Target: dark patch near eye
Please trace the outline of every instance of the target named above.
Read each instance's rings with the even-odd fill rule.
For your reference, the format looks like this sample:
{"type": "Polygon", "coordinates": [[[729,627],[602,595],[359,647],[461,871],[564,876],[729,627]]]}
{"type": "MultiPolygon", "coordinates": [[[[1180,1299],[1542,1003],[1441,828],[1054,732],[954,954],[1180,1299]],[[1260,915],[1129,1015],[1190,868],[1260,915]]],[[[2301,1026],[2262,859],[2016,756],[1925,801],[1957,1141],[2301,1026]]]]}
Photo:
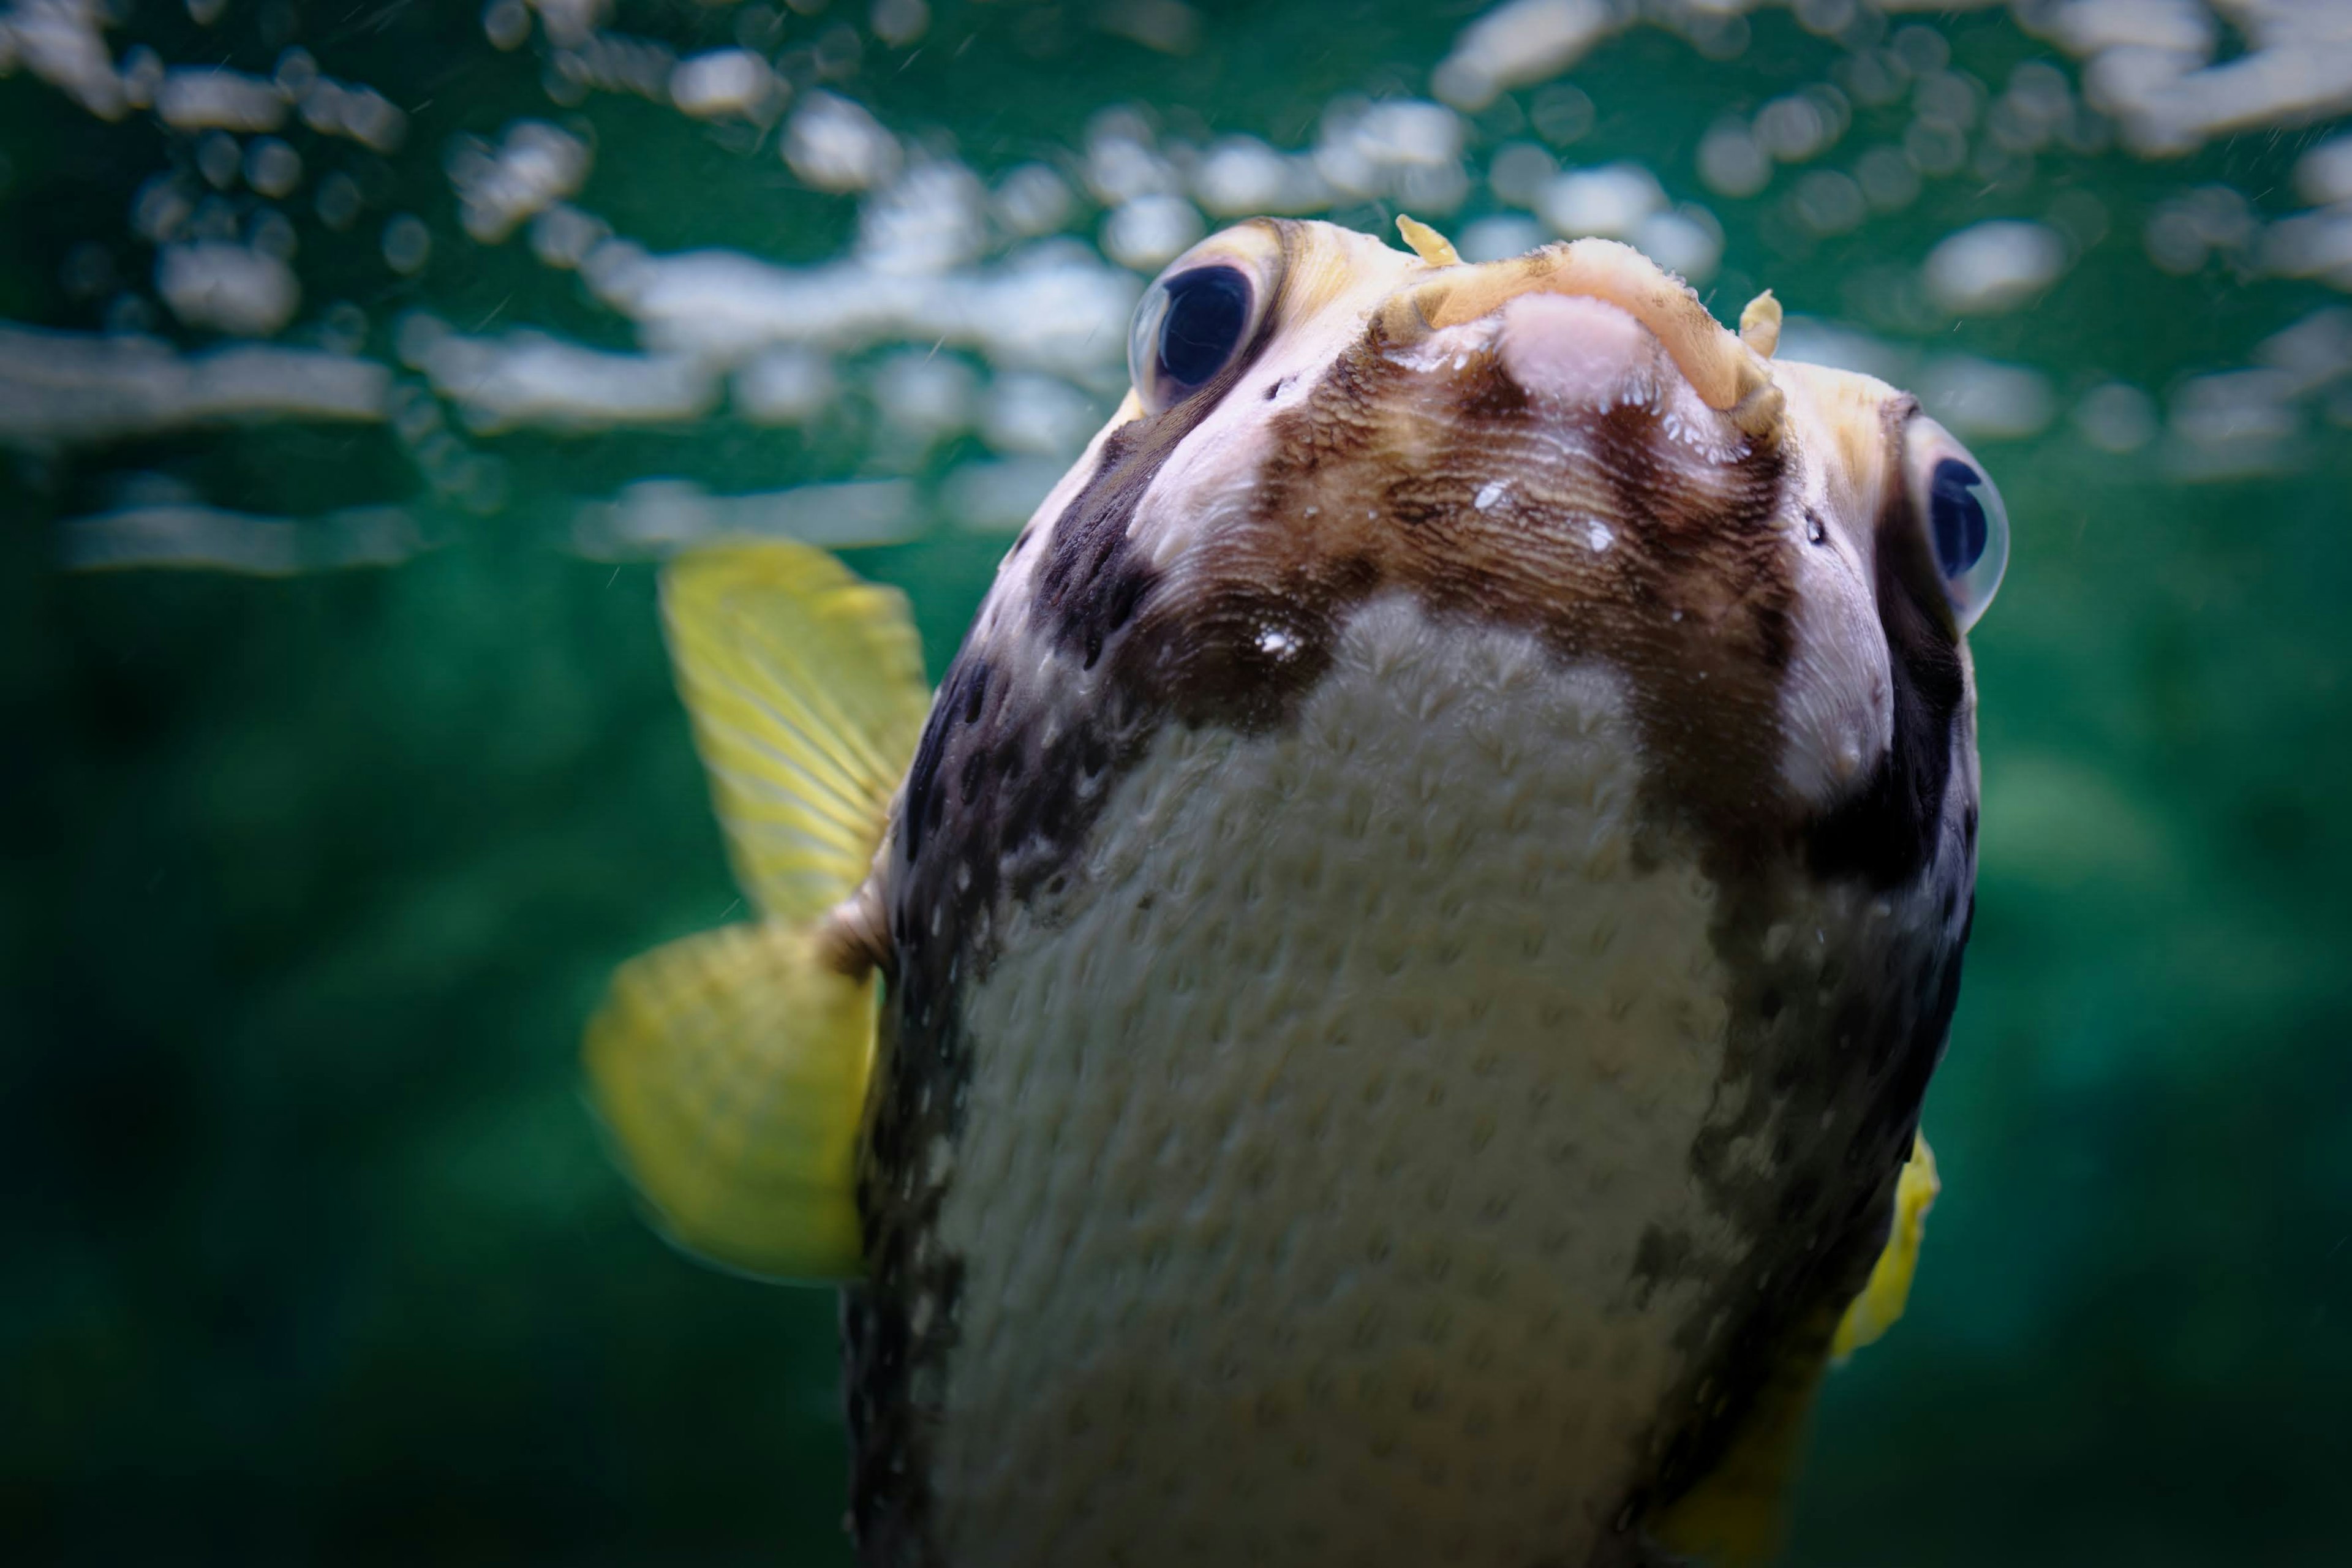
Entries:
{"type": "MultiPolygon", "coordinates": [[[[1932,606],[1923,599],[1919,580],[1937,581],[1915,521],[1904,516],[1887,519],[1877,531],[1876,601],[1887,648],[1892,730],[1889,746],[1855,795],[1815,822],[1807,835],[1811,868],[1822,877],[1857,879],[1882,891],[1909,883],[1935,860],[1943,828],[1945,802],[1955,747],[1955,718],[1965,697],[1965,668],[1938,586],[1932,606]]],[[[1907,514],[1909,502],[1898,500],[1897,507],[1907,514]]]]}
{"type": "Polygon", "coordinates": [[[1049,627],[1054,646],[1077,656],[1089,670],[1098,663],[1110,639],[1130,622],[1156,588],[1159,574],[1133,550],[1129,533],[1136,510],[1153,479],[1182,441],[1210,415],[1239,379],[1276,325],[1276,311],[1267,310],[1255,339],[1233,354],[1207,383],[1164,411],[1130,421],[1104,438],[1093,474],[1055,523],[1048,553],[1037,574],[1032,615],[1049,627]]]}
{"type": "Polygon", "coordinates": [[[1820,545],[1826,543],[1826,528],[1818,513],[1809,507],[1805,511],[1806,528],[1806,538],[1809,543],[1820,545]]]}

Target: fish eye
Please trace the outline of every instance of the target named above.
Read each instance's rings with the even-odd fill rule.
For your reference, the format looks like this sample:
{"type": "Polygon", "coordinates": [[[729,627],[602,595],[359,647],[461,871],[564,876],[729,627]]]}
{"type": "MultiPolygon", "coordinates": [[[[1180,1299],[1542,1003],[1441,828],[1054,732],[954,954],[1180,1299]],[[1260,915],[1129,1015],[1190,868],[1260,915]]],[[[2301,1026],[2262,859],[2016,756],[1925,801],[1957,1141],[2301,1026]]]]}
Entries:
{"type": "Polygon", "coordinates": [[[1214,262],[1169,273],[1154,285],[1139,306],[1130,330],[1129,367],[1135,387],[1148,408],[1160,410],[1201,389],[1231,363],[1252,326],[1255,290],[1251,278],[1234,265],[1214,262]]]}
{"type": "Polygon", "coordinates": [[[1962,631],[1971,627],[1990,604],[2004,574],[2009,545],[2009,521],[2000,492],[1973,457],[1938,423],[1922,416],[1912,418],[1906,431],[1906,460],[1912,501],[1925,529],[1952,609],[1962,631]]]}

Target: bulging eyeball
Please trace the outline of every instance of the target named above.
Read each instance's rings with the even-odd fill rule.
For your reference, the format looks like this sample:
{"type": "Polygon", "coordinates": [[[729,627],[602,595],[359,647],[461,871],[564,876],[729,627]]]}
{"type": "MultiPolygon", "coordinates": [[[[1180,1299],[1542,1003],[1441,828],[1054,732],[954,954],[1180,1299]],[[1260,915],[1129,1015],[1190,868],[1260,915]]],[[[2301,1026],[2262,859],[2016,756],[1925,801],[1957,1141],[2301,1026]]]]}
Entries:
{"type": "Polygon", "coordinates": [[[1245,227],[1211,237],[1170,266],[1139,301],[1129,330],[1129,360],[1133,384],[1147,411],[1160,412],[1207,386],[1235,363],[1254,343],[1272,290],[1262,244],[1245,227]]]}
{"type": "Polygon", "coordinates": [[[2009,546],[2009,519],[1998,489],[1969,451],[1938,423],[1921,415],[1909,420],[1905,437],[1905,461],[1912,502],[1926,531],[1957,621],[1963,631],[1973,626],[1994,598],[2005,570],[2009,546]]]}

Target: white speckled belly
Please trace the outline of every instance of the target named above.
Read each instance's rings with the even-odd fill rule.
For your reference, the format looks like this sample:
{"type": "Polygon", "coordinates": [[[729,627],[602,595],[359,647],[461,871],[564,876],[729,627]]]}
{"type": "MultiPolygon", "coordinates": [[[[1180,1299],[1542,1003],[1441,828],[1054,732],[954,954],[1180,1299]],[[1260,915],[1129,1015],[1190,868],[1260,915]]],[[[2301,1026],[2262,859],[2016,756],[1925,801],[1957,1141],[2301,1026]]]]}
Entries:
{"type": "Polygon", "coordinates": [[[1727,1033],[1723,977],[1707,941],[1715,893],[1690,864],[1640,865],[1632,849],[1640,766],[1615,676],[1560,668],[1522,634],[1430,622],[1402,599],[1360,611],[1293,728],[1254,738],[1169,726],[1116,785],[1066,893],[1009,918],[992,967],[963,996],[973,1076],[936,1242],[965,1265],[930,1479],[935,1539],[950,1564],[1522,1564],[1584,1561],[1646,1463],[1698,1288],[1637,1278],[1637,1248],[1653,1226],[1691,1237],[1699,1272],[1739,1247],[1688,1175],[1688,1148],[1711,1106],[1727,1033]]]}

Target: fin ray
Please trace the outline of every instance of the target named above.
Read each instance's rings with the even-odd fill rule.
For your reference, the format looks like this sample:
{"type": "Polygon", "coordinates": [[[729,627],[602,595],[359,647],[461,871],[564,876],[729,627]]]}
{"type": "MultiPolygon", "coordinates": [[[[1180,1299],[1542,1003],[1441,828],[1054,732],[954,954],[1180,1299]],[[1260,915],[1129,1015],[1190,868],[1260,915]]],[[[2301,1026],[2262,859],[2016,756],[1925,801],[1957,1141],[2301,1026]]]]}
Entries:
{"type": "Polygon", "coordinates": [[[583,1054],[593,1097],[641,1193],[677,1241],[725,1265],[758,1275],[813,1280],[853,1278],[861,1267],[855,1183],[861,1120],[874,1048],[876,981],[842,974],[823,963],[814,926],[768,922],[727,927],[676,941],[623,964],[586,1033],[583,1054]]]}
{"type": "Polygon", "coordinates": [[[823,551],[789,542],[764,541],[714,546],[680,555],[662,574],[662,605],[673,661],[739,880],[761,912],[782,920],[812,919],[852,892],[866,875],[896,788],[913,752],[929,705],[919,646],[903,595],[859,580],[823,551]]]}

